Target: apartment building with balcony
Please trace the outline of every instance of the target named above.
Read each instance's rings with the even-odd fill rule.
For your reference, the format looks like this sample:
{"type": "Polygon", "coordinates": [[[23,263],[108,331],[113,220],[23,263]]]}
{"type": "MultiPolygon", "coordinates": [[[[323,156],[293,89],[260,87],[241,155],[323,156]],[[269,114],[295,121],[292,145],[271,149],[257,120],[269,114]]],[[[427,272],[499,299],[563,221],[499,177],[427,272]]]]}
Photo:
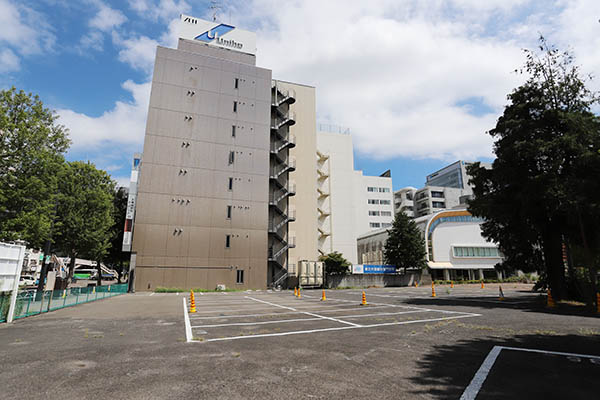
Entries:
{"type": "MultiPolygon", "coordinates": [[[[472,188],[469,183],[469,177],[466,168],[470,163],[465,161],[459,160],[427,176],[425,186],[420,189],[409,187],[402,188],[394,193],[394,209],[395,213],[404,212],[411,217],[416,218],[431,214],[444,209],[450,209],[467,204],[468,200],[473,194],[472,188]]],[[[488,163],[481,163],[484,167],[492,165],[488,163]]]]}

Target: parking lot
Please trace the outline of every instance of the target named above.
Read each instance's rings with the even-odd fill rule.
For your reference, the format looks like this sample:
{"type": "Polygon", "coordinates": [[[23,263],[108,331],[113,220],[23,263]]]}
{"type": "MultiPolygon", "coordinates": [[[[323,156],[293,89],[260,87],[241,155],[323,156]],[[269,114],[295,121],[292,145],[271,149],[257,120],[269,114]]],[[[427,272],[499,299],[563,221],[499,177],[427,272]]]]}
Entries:
{"type": "Polygon", "coordinates": [[[254,399],[294,397],[299,399],[376,398],[413,399],[580,398],[595,398],[600,391],[600,318],[594,315],[572,315],[570,310],[544,308],[544,297],[530,292],[527,285],[503,285],[504,300],[500,300],[498,286],[436,286],[436,297],[431,297],[431,287],[365,289],[367,305],[361,305],[362,290],[327,290],[325,301],[321,301],[321,290],[303,290],[299,299],[291,291],[271,292],[195,293],[196,313],[189,313],[189,294],[140,293],[112,298],[32,317],[0,327],[0,345],[4,356],[0,368],[1,398],[95,398],[106,395],[115,398],[175,398],[254,399]]]}

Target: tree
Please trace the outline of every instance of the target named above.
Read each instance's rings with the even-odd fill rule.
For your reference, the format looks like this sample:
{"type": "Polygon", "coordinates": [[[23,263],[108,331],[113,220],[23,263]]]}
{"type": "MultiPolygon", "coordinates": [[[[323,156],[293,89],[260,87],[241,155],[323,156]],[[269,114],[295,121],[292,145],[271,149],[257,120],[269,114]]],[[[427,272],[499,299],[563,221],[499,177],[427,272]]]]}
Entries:
{"type": "Polygon", "coordinates": [[[44,107],[39,97],[13,88],[0,91],[0,240],[25,240],[29,246],[40,248],[49,236],[54,207],[56,199],[57,173],[64,162],[63,154],[69,147],[68,131],[64,126],[56,124],[57,116],[50,110],[44,107]]]}
{"type": "MultiPolygon", "coordinates": [[[[592,253],[598,254],[599,249],[597,228],[600,215],[600,206],[597,195],[599,189],[597,179],[600,173],[600,120],[589,110],[598,98],[586,88],[586,82],[580,75],[571,55],[548,46],[543,36],[540,40],[540,54],[527,50],[525,68],[521,71],[530,75],[527,81],[508,95],[509,102],[494,128],[488,133],[495,139],[494,150],[497,157],[489,171],[476,163],[468,169],[474,189],[474,198],[468,206],[472,214],[486,218],[481,229],[485,237],[498,243],[507,260],[500,268],[539,270],[546,274],[553,296],[558,299],[567,298],[568,289],[563,257],[563,246],[583,246],[587,243],[587,266],[595,271],[597,263],[592,253]]],[[[592,271],[589,275],[590,283],[595,292],[596,274],[592,271]]]]}
{"type": "Polygon", "coordinates": [[[348,273],[348,269],[351,265],[343,256],[340,252],[335,251],[333,252],[319,257],[319,261],[324,262],[324,270],[325,275],[329,276],[334,275],[344,275],[348,273]]]}
{"type": "Polygon", "coordinates": [[[110,229],[114,223],[113,201],[115,184],[106,172],[97,169],[92,163],[77,162],[67,162],[59,174],[59,199],[58,203],[55,242],[58,248],[70,257],[69,278],[72,278],[75,265],[75,258],[79,256],[91,259],[99,263],[106,254],[110,245],[111,235],[110,229]]]}
{"type": "Polygon", "coordinates": [[[112,268],[118,273],[118,282],[121,282],[121,278],[126,267],[129,261],[130,253],[122,251],[123,236],[124,232],[125,220],[127,210],[128,194],[127,190],[122,186],[115,191],[113,199],[113,215],[114,223],[110,230],[111,232],[111,245],[105,258],[105,263],[112,268]]]}
{"type": "Polygon", "coordinates": [[[388,236],[384,248],[384,260],[386,264],[396,266],[397,271],[401,269],[405,270],[411,268],[422,269],[426,267],[425,253],[425,245],[422,233],[419,230],[414,221],[402,212],[396,214],[392,227],[388,231],[388,236]]]}

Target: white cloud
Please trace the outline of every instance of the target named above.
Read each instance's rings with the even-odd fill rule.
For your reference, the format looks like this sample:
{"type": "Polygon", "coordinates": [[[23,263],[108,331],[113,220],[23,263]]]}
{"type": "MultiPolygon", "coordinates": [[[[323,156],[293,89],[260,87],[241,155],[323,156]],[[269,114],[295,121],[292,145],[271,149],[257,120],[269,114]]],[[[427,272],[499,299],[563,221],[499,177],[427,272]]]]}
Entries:
{"type": "Polygon", "coordinates": [[[89,26],[104,32],[110,31],[110,30],[123,24],[127,19],[121,11],[113,9],[103,3],[99,2],[98,4],[99,10],[97,14],[89,21],[89,26]]]}
{"type": "Polygon", "coordinates": [[[122,48],[119,52],[119,60],[129,65],[134,69],[144,71],[150,78],[152,73],[157,46],[160,45],[173,48],[177,46],[179,18],[172,20],[169,24],[167,29],[157,40],[144,36],[133,37],[124,39],[116,32],[113,33],[113,43],[122,48]]]}
{"type": "Polygon", "coordinates": [[[20,61],[17,55],[10,49],[6,48],[7,49],[0,50],[0,72],[10,72],[18,70],[20,66],[20,61]]]}
{"type": "MultiPolygon", "coordinates": [[[[600,70],[600,26],[597,22],[600,4],[592,0],[557,0],[553,3],[541,5],[525,0],[495,0],[487,2],[464,0],[421,2],[416,0],[373,0],[368,3],[342,0],[282,2],[275,0],[255,0],[246,4],[240,2],[222,15],[231,15],[233,25],[257,31],[258,47],[258,65],[272,69],[275,78],[313,85],[317,88],[318,116],[323,120],[351,127],[358,152],[380,159],[402,156],[414,158],[427,157],[448,160],[459,158],[472,159],[491,156],[491,138],[484,133],[493,127],[507,101],[505,96],[524,79],[511,72],[523,64],[522,48],[535,46],[538,32],[546,34],[551,42],[572,45],[579,60],[591,70],[600,70]],[[458,105],[470,99],[479,99],[491,112],[473,112],[472,107],[458,105]]],[[[126,36],[118,30],[111,30],[113,43],[119,48],[119,60],[148,75],[148,82],[137,84],[127,80],[122,86],[133,95],[133,102],[118,101],[113,108],[96,118],[68,110],[59,110],[62,122],[70,127],[75,149],[90,147],[123,146],[132,152],[141,150],[150,89],[150,79],[157,44],[176,47],[176,22],[178,12],[187,12],[184,2],[140,0],[129,0],[130,8],[145,18],[170,22],[168,29],[156,37],[140,35],[126,36]],[[176,11],[169,7],[177,3],[185,7],[176,11]],[[166,9],[156,10],[162,3],[166,9]]]]}
{"type": "Polygon", "coordinates": [[[51,28],[43,16],[33,9],[24,5],[19,2],[7,0],[0,0],[0,71],[5,72],[15,71],[19,68],[21,55],[26,57],[52,51],[55,41],[55,36],[51,28]]]}
{"type": "Polygon", "coordinates": [[[181,13],[188,13],[191,9],[191,7],[186,0],[157,0],[159,1],[151,0],[128,0],[130,8],[134,11],[141,17],[149,20],[166,22],[174,18],[178,18],[181,13]]]}
{"type": "Polygon", "coordinates": [[[150,90],[150,83],[137,84],[130,80],[128,80],[122,84],[123,89],[132,95],[134,101],[117,101],[114,107],[110,110],[105,112],[99,117],[92,117],[67,109],[58,109],[59,122],[69,128],[72,141],[71,151],[79,152],[89,150],[96,150],[100,147],[113,148],[117,146],[124,146],[129,149],[140,149],[143,141],[146,116],[149,102],[150,90]]]}
{"type": "Polygon", "coordinates": [[[77,49],[82,54],[83,50],[92,49],[98,51],[103,50],[104,36],[105,33],[114,32],[120,26],[124,24],[127,20],[126,16],[120,11],[110,7],[100,0],[91,0],[90,4],[97,8],[96,14],[88,21],[89,31],[81,37],[79,45],[77,49]]]}

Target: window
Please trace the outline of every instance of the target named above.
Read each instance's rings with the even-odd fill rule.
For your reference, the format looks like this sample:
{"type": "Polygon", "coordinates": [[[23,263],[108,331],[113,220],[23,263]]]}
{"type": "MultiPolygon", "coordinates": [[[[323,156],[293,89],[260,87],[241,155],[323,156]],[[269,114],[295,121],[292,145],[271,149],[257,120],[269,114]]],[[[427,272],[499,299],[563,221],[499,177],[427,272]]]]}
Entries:
{"type": "Polygon", "coordinates": [[[474,258],[495,258],[500,256],[498,249],[494,247],[453,247],[453,251],[454,257],[465,258],[465,257],[474,258]]]}
{"type": "Polygon", "coordinates": [[[368,215],[371,216],[379,216],[380,214],[380,212],[378,211],[368,211],[368,215]]]}
{"type": "Polygon", "coordinates": [[[439,202],[433,201],[432,204],[433,208],[445,208],[445,202],[439,202]]]}
{"type": "Polygon", "coordinates": [[[385,228],[392,226],[392,224],[390,223],[382,223],[382,227],[385,228]]]}
{"type": "Polygon", "coordinates": [[[230,165],[234,163],[235,159],[235,153],[234,151],[230,151],[229,156],[229,163],[230,165]]]}
{"type": "Polygon", "coordinates": [[[388,193],[390,192],[390,189],[388,188],[379,188],[379,192],[388,193]]]}
{"type": "Polygon", "coordinates": [[[368,204],[379,204],[379,200],[377,199],[368,199],[368,204]]]}
{"type": "Polygon", "coordinates": [[[226,248],[230,248],[231,246],[231,235],[227,234],[226,237],[225,246],[226,248]]]}
{"type": "Polygon", "coordinates": [[[444,192],[434,191],[431,192],[431,197],[436,198],[444,198],[444,192]]]}
{"type": "Polygon", "coordinates": [[[406,195],[406,199],[409,200],[413,200],[413,193],[411,192],[407,192],[406,195]]]}
{"type": "Polygon", "coordinates": [[[392,212],[390,211],[381,211],[381,216],[391,216],[392,214],[392,212]]]}
{"type": "Polygon", "coordinates": [[[239,78],[235,78],[234,81],[234,88],[237,89],[239,88],[239,78]]]}
{"type": "Polygon", "coordinates": [[[236,284],[243,284],[244,282],[244,270],[237,270],[236,284]]]}
{"type": "Polygon", "coordinates": [[[232,125],[232,129],[231,134],[232,137],[236,137],[236,126],[234,125],[232,125]]]}
{"type": "Polygon", "coordinates": [[[391,200],[381,200],[380,199],[379,204],[384,205],[389,205],[391,204],[391,200]]]}
{"type": "Polygon", "coordinates": [[[367,187],[367,191],[370,192],[377,192],[377,188],[375,187],[367,187]]]}
{"type": "Polygon", "coordinates": [[[231,219],[232,213],[232,207],[231,205],[227,205],[227,219],[231,219]]]}
{"type": "Polygon", "coordinates": [[[371,222],[370,225],[371,228],[378,228],[382,225],[379,223],[378,223],[371,222]]]}
{"type": "Polygon", "coordinates": [[[236,113],[237,113],[238,103],[239,102],[235,101],[233,103],[233,112],[236,113]]]}
{"type": "Polygon", "coordinates": [[[229,178],[228,185],[228,190],[231,191],[232,191],[233,187],[233,177],[229,177],[228,180],[229,178]]]}

